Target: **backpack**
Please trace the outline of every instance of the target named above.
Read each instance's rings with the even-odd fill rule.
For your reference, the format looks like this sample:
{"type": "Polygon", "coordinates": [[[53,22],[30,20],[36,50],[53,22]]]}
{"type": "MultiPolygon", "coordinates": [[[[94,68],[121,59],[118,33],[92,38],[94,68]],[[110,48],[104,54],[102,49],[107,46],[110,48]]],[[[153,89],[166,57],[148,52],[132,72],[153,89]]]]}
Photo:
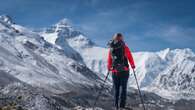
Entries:
{"type": "Polygon", "coordinates": [[[112,60],[112,68],[117,70],[117,72],[121,72],[125,71],[124,67],[129,67],[127,57],[126,59],[125,52],[125,43],[122,41],[118,41],[112,40],[112,42],[111,40],[109,44],[112,60]]]}

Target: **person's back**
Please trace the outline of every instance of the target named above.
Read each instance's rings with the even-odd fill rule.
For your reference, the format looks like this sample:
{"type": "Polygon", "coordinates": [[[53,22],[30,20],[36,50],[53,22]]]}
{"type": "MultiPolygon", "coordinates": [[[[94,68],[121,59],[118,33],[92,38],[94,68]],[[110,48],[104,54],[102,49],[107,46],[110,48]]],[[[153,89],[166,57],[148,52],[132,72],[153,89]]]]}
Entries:
{"type": "Polygon", "coordinates": [[[112,71],[112,76],[115,93],[115,106],[118,110],[119,106],[121,107],[119,108],[125,108],[126,100],[127,86],[129,75],[129,62],[134,70],[135,67],[133,58],[131,53],[127,45],[124,43],[122,34],[120,33],[118,33],[114,35],[113,39],[109,44],[110,49],[108,55],[108,63],[107,67],[109,71],[112,71]],[[119,94],[120,95],[120,106],[119,104],[119,94]],[[120,87],[122,87],[122,90],[120,94],[120,91],[120,87]]]}

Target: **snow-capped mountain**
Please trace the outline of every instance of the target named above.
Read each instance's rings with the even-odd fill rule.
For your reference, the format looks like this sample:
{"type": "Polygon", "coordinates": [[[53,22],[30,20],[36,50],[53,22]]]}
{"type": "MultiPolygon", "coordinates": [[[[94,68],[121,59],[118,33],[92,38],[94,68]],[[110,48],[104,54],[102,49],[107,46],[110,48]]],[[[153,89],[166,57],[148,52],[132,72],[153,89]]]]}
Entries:
{"type": "Polygon", "coordinates": [[[105,69],[106,65],[107,49],[96,45],[95,43],[88,38],[81,32],[77,30],[74,29],[68,21],[67,19],[63,19],[53,26],[49,28],[48,28],[43,32],[41,32],[41,34],[44,38],[46,40],[49,42],[54,44],[65,50],[66,50],[66,45],[68,45],[74,49],[74,51],[78,52],[81,55],[82,59],[87,66],[88,67],[92,70],[96,72],[101,76],[105,76],[107,70],[105,69]],[[60,43],[59,41],[60,39],[60,43]]]}
{"type": "Polygon", "coordinates": [[[76,31],[73,30],[71,26],[70,27],[68,20],[66,19],[64,19],[62,20],[56,24],[51,27],[46,29],[45,32],[42,33],[42,35],[46,41],[47,41],[57,46],[63,50],[67,50],[65,51],[67,55],[72,57],[73,58],[78,61],[83,62],[83,60],[78,52],[73,49],[70,46],[66,40],[68,38],[72,36],[76,36],[80,34],[80,32],[76,31]]]}
{"type": "Polygon", "coordinates": [[[160,52],[157,54],[162,55],[161,57],[167,64],[166,68],[159,74],[157,78],[154,79],[153,84],[151,84],[150,89],[150,90],[155,91],[159,94],[163,94],[161,95],[164,96],[171,98],[177,98],[175,99],[182,98],[194,98],[195,94],[194,95],[195,89],[195,85],[194,87],[195,79],[195,54],[189,49],[184,49],[182,50],[176,49],[171,51],[169,50],[165,50],[164,52],[160,52]]]}
{"type": "Polygon", "coordinates": [[[24,27],[14,24],[6,23],[10,20],[1,20],[0,23],[0,62],[0,69],[9,73],[22,81],[27,83],[33,85],[40,87],[43,87],[49,90],[57,92],[65,91],[69,90],[68,86],[76,87],[78,85],[93,85],[97,82],[94,81],[100,79],[96,74],[85,66],[82,62],[80,55],[69,46],[63,48],[63,50],[49,43],[43,39],[40,35],[29,30],[24,27]]]}
{"type": "MultiPolygon", "coordinates": [[[[157,52],[133,52],[133,56],[135,60],[136,68],[136,72],[139,82],[140,86],[145,90],[156,90],[157,94],[163,88],[171,93],[171,91],[178,93],[186,92],[190,94],[195,91],[194,86],[194,66],[195,62],[194,60],[195,54],[189,49],[177,49],[173,50],[169,49],[167,49],[157,52]]],[[[99,46],[85,36],[83,33],[73,29],[73,28],[66,20],[62,20],[50,29],[49,28],[50,32],[46,31],[41,34],[48,42],[54,43],[62,48],[64,48],[62,44],[57,43],[58,39],[62,39],[63,37],[63,42],[65,42],[76,51],[80,54],[84,62],[89,68],[97,73],[101,77],[105,77],[107,70],[106,65],[107,55],[108,49],[99,46]],[[50,38],[50,40],[46,39],[50,38]]],[[[129,81],[129,85],[133,87],[137,87],[133,76],[132,74],[129,81]]],[[[158,94],[164,96],[164,94],[158,94]]],[[[170,94],[173,95],[175,94],[170,94]]]]}

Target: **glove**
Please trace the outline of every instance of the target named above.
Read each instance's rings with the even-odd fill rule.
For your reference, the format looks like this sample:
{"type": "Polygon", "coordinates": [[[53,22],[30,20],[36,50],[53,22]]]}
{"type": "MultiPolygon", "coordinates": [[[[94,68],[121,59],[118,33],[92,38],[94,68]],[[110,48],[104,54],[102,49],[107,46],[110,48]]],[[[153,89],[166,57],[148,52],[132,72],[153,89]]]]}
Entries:
{"type": "Polygon", "coordinates": [[[112,68],[108,68],[108,71],[112,71],[112,68]]]}
{"type": "Polygon", "coordinates": [[[131,65],[132,69],[135,69],[135,65],[131,65]]]}

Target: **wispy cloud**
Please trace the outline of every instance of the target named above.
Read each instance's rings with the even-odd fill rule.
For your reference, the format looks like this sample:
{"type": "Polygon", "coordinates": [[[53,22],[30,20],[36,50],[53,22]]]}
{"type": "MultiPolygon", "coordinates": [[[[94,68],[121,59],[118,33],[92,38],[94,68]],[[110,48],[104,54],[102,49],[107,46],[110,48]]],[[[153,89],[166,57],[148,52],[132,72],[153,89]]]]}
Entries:
{"type": "Polygon", "coordinates": [[[151,29],[145,33],[145,36],[148,37],[156,37],[160,39],[168,42],[171,43],[182,46],[193,45],[193,42],[195,42],[195,28],[188,27],[184,27],[176,25],[160,25],[159,27],[157,26],[153,27],[153,29],[151,29]]]}

